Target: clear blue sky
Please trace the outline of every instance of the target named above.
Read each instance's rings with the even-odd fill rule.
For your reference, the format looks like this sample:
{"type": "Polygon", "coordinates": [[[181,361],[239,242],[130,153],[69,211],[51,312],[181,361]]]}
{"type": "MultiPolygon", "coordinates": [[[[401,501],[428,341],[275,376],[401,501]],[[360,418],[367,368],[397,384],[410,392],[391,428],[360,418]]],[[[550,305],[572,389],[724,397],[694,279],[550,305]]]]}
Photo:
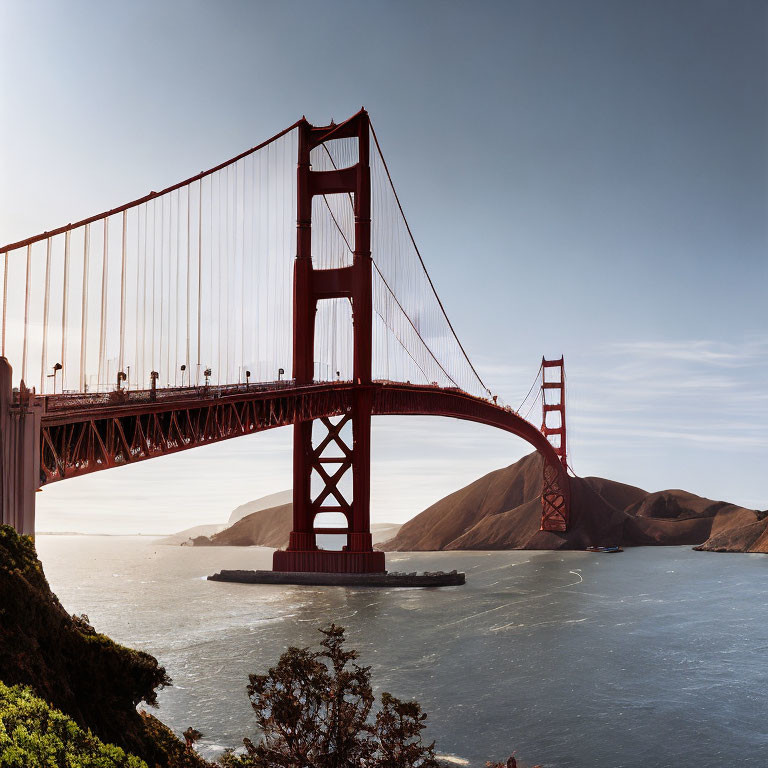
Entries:
{"type": "MultiPolygon", "coordinates": [[[[364,106],[370,111],[414,233],[452,321],[481,374],[514,405],[524,395],[543,355],[566,354],[573,465],[580,475],[597,474],[655,490],[672,486],[761,508],[768,508],[768,68],[768,5],[764,2],[569,0],[541,2],[69,2],[6,0],[0,6],[0,240],[6,242],[102,210],[210,167],[265,138],[304,114],[313,122],[342,119],[364,106]]],[[[290,431],[284,430],[53,486],[39,496],[40,529],[161,531],[224,518],[233,505],[290,485],[290,431]]],[[[464,483],[525,453],[527,445],[477,426],[426,419],[377,421],[374,434],[374,518],[403,520],[464,483]]]]}

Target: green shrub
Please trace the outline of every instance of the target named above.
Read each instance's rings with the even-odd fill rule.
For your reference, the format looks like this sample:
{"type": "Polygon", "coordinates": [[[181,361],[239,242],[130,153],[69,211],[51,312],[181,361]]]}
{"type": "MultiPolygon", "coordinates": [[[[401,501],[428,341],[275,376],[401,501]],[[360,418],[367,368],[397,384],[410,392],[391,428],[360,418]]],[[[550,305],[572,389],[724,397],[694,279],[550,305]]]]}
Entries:
{"type": "Polygon", "coordinates": [[[104,743],[90,733],[83,730],[70,718],[33,694],[30,689],[22,686],[9,687],[0,682],[0,768],[147,768],[147,764],[139,758],[125,752],[119,747],[104,743]]]}

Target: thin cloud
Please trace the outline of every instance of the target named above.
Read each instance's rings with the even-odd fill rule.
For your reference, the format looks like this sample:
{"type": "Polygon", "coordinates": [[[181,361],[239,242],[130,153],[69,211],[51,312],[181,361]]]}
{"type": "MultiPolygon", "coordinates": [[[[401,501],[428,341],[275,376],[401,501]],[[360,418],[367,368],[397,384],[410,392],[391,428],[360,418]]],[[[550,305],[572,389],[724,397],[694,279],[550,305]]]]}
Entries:
{"type": "Polygon", "coordinates": [[[669,341],[649,340],[645,341],[615,342],[608,345],[609,350],[620,353],[639,355],[645,358],[667,359],[704,365],[711,365],[729,367],[738,367],[755,364],[754,362],[768,355],[768,338],[753,335],[738,343],[727,343],[710,340],[693,340],[669,341]]]}

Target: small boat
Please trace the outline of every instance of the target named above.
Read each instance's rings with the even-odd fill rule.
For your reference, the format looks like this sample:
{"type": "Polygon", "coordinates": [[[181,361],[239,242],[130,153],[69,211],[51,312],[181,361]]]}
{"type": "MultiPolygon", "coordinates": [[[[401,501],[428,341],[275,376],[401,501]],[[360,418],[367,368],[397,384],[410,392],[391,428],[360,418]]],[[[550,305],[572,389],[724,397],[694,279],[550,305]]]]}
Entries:
{"type": "Polygon", "coordinates": [[[591,546],[587,547],[586,551],[596,553],[614,553],[623,552],[623,548],[620,546],[591,546]]]}

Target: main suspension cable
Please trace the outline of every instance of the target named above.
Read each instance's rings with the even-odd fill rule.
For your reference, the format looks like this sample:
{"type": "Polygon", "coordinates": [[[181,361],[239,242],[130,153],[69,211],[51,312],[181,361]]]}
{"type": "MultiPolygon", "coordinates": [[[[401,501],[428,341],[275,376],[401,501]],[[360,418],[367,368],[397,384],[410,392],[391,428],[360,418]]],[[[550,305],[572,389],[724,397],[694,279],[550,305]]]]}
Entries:
{"type": "Polygon", "coordinates": [[[392,191],[410,239],[431,288],[449,328],[463,355],[474,375],[485,391],[490,392],[484,382],[475,369],[455,331],[432,281],[418,247],[398,196],[387,164],[385,159],[376,133],[372,123],[370,123],[370,128],[377,150],[385,171],[392,191]]]}

